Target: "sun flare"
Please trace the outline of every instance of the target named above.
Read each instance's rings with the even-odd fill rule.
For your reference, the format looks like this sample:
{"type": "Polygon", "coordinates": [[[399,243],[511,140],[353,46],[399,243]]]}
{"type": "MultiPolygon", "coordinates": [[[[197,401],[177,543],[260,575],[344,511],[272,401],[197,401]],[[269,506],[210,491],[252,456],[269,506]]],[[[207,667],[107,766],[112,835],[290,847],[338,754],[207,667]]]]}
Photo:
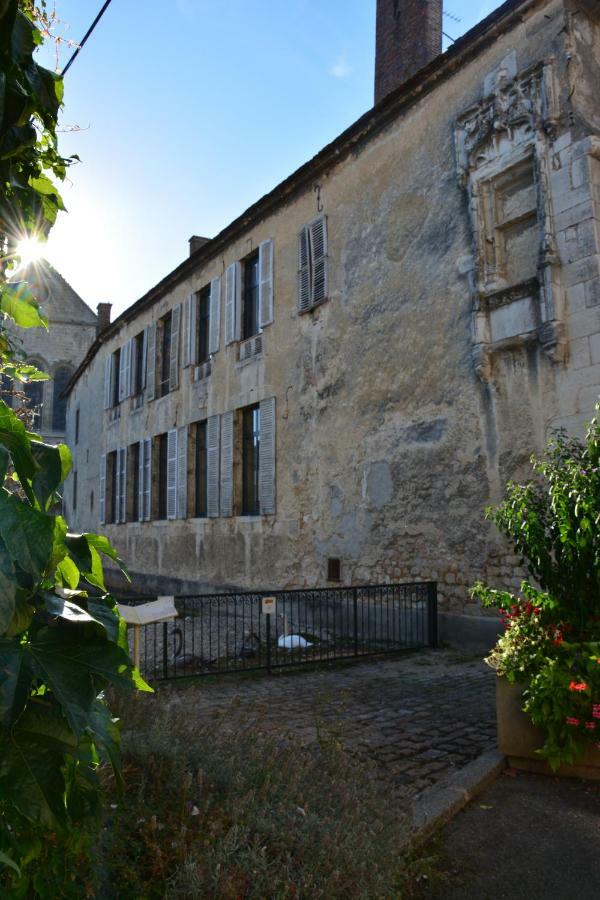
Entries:
{"type": "Polygon", "coordinates": [[[19,242],[16,249],[16,253],[20,260],[19,264],[19,268],[25,268],[30,265],[36,263],[43,257],[44,251],[44,244],[34,237],[28,237],[19,242]]]}

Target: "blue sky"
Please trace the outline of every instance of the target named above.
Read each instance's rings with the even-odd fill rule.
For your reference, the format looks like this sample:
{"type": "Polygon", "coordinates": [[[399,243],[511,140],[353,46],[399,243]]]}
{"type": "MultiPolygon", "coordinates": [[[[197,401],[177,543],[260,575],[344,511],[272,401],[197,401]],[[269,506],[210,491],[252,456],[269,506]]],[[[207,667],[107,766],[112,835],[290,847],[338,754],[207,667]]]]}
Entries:
{"type": "MultiPolygon", "coordinates": [[[[63,194],[69,213],[61,216],[50,239],[47,256],[92,307],[101,301],[113,302],[115,315],[135,301],[186,257],[191,234],[211,237],[326,144],[372,106],[376,0],[221,0],[115,0],[67,75],[60,147],[65,155],[77,153],[83,161],[72,168],[63,194]]],[[[101,0],[56,0],[62,35],[79,40],[102,5],[101,0]]],[[[443,29],[456,38],[495,8],[498,3],[448,0],[444,8],[462,22],[445,17],[443,29]]],[[[45,62],[54,67],[54,50],[46,51],[45,62]]],[[[64,66],[71,52],[63,49],[59,63],[64,66]]]]}

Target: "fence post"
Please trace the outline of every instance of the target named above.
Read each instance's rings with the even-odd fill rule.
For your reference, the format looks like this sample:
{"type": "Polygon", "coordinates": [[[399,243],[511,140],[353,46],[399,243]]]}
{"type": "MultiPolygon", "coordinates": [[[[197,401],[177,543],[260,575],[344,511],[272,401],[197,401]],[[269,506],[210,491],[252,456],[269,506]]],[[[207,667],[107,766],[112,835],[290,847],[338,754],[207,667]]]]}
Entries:
{"type": "Polygon", "coordinates": [[[429,645],[433,648],[438,648],[438,599],[437,582],[432,582],[428,584],[428,617],[429,645]]]}
{"type": "Polygon", "coordinates": [[[267,667],[267,672],[270,676],[272,674],[271,667],[271,614],[266,612],[266,645],[267,667]]]}
{"type": "Polygon", "coordinates": [[[353,609],[354,631],[354,654],[357,658],[359,654],[358,649],[358,601],[357,590],[356,586],[353,590],[353,609]]]}
{"type": "Polygon", "coordinates": [[[168,676],[168,650],[167,646],[168,638],[168,626],[167,622],[163,622],[163,676],[166,680],[168,676]]]}

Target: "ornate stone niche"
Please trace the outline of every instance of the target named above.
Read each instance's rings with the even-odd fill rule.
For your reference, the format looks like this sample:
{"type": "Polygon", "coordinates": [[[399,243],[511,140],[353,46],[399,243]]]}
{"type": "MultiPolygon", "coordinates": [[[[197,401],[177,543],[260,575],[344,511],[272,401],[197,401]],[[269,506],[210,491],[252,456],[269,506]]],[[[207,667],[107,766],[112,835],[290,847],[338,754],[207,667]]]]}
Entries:
{"type": "Polygon", "coordinates": [[[494,353],[532,341],[539,341],[554,362],[563,361],[566,352],[559,256],[556,247],[549,184],[551,149],[558,120],[558,103],[552,62],[521,72],[511,79],[502,68],[490,94],[478,104],[462,114],[456,124],[456,147],[460,184],[468,191],[475,249],[475,260],[471,282],[473,298],[473,358],[478,375],[485,381],[492,377],[494,353]]]}

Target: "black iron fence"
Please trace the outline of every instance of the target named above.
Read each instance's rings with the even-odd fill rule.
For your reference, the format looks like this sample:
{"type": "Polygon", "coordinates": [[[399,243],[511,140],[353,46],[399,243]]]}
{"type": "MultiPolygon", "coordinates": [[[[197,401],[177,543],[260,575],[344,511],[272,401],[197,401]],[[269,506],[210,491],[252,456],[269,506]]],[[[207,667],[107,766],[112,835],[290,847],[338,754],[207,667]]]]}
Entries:
{"type": "MultiPolygon", "coordinates": [[[[437,646],[437,586],[434,582],[363,587],[182,596],[175,597],[178,618],[173,621],[143,625],[140,630],[140,668],[149,680],[256,670],[266,670],[309,663],[359,658],[437,646]],[[275,597],[275,607],[270,613],[263,601],[268,597],[275,597]]],[[[148,602],[140,600],[125,603],[148,602]]]]}

